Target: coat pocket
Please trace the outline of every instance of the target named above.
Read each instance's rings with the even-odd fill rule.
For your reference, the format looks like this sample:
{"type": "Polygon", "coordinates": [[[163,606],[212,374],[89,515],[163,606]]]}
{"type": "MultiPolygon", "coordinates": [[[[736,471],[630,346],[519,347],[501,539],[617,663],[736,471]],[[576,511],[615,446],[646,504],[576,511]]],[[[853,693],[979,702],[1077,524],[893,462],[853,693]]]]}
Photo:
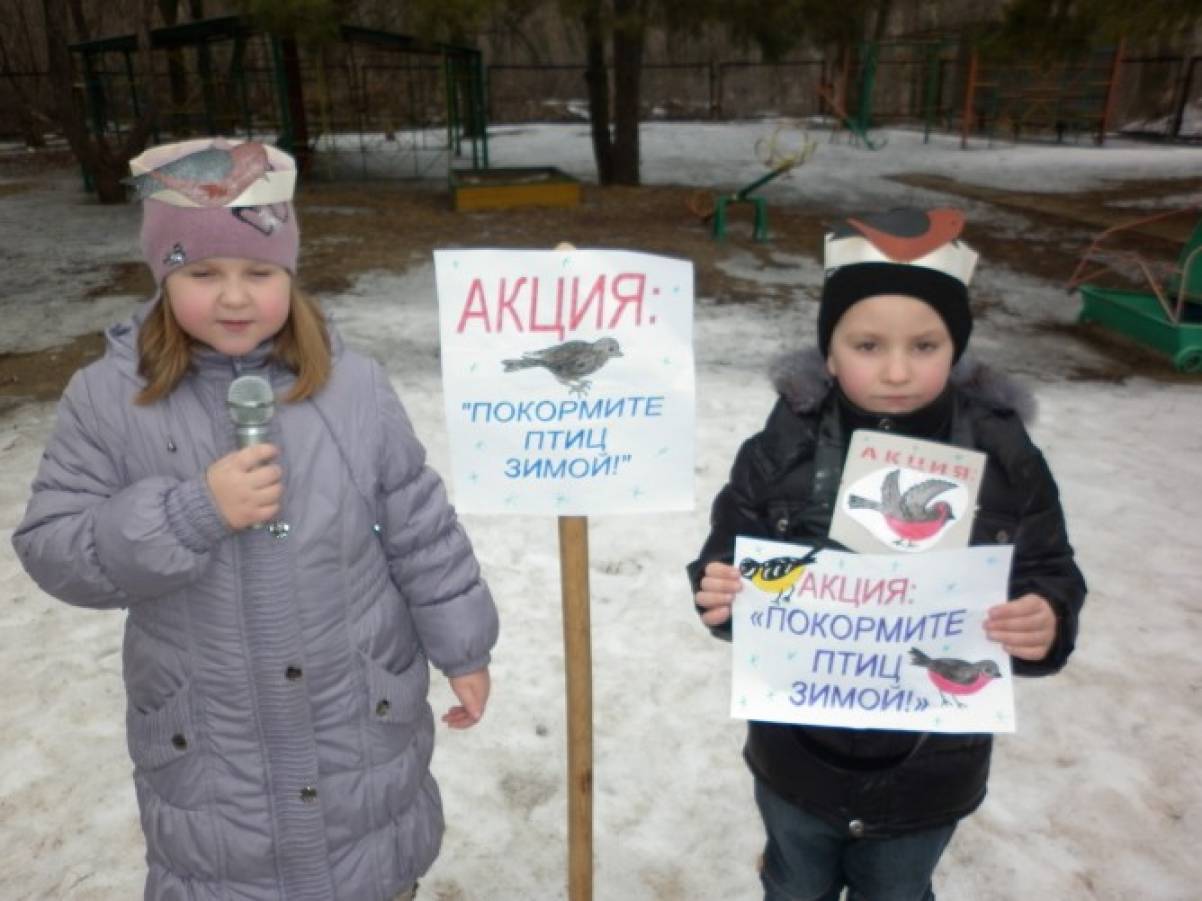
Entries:
{"type": "Polygon", "coordinates": [[[205,775],[201,745],[193,709],[194,699],[190,685],[184,684],[158,709],[145,713],[130,708],[127,714],[127,738],[130,755],[135,767],[135,779],[141,781],[150,792],[169,805],[187,809],[200,809],[209,797],[209,788],[205,775]]]}
{"type": "Polygon", "coordinates": [[[393,672],[361,652],[365,673],[367,713],[370,720],[378,723],[401,724],[411,722],[429,709],[426,700],[429,684],[429,671],[424,656],[418,654],[405,669],[398,673],[393,672]]]}
{"type": "Polygon", "coordinates": [[[973,526],[971,538],[971,545],[1005,545],[1014,543],[1020,519],[1014,515],[982,510],[977,513],[973,526]]]}

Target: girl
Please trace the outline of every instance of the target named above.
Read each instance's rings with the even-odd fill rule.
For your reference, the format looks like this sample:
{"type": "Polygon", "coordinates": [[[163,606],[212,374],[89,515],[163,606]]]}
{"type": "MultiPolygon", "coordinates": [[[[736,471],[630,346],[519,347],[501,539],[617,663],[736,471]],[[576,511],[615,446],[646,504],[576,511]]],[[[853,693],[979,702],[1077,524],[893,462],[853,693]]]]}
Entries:
{"type": "MultiPolygon", "coordinates": [[[[1014,544],[1010,600],[989,610],[986,634],[1012,656],[1017,675],[1046,675],[1063,668],[1073,649],[1086,587],[1074,560],[1053,475],[1023,426],[1021,413],[1033,404],[1003,377],[967,363],[957,366],[973,328],[967,288],[977,257],[959,238],[964,216],[955,210],[897,210],[842,222],[826,237],[824,282],[818,315],[818,349],[782,358],[773,372],[780,397],[763,430],[743,443],[728,483],[713,502],[710,537],[689,569],[697,611],[718,637],[730,637],[731,607],[741,586],[739,570],[730,565],[735,535],[758,536],[816,546],[832,546],[827,534],[850,436],[856,428],[883,430],[986,451],[988,461],[972,535],[972,544],[1014,544]]],[[[755,797],[768,834],[761,875],[766,901],[805,899],[836,901],[846,886],[850,901],[933,901],[932,874],[959,820],[973,812],[985,796],[992,742],[989,735],[928,734],[750,722],[744,755],[755,779],[755,797]]]]}
{"type": "Polygon", "coordinates": [[[147,848],[147,899],[406,899],[438,853],[443,826],[438,790],[429,769],[434,729],[427,700],[428,660],[446,675],[460,703],[442,718],[453,729],[478,722],[489,694],[488,657],[497,635],[497,614],[466,537],[382,368],[344,347],[318,310],[294,285],[299,236],[292,200],[296,171],[292,158],[273,147],[203,140],[153,148],[131,163],[144,204],[141,244],[160,291],[131,321],[109,328],[104,358],[76,373],[66,389],[26,514],[12,540],[24,565],[43,590],[70,604],[128,610],[124,647],[128,743],[147,848]],[[268,442],[239,449],[225,403],[230,382],[245,373],[269,380],[277,402],[268,442]]]}

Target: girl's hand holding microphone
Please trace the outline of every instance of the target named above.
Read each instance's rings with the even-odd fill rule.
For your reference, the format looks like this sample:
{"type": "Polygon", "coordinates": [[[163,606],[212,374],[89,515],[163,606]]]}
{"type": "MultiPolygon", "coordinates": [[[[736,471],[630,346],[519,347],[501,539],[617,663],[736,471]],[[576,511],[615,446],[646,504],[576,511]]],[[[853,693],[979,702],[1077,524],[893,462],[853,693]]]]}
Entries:
{"type": "Polygon", "coordinates": [[[700,590],[695,595],[695,604],[704,610],[701,616],[702,622],[709,626],[717,626],[729,620],[731,616],[731,609],[736,593],[742,589],[741,574],[735,566],[712,560],[706,566],[700,584],[700,590]]]}
{"type": "Polygon", "coordinates": [[[278,456],[278,450],[274,445],[263,443],[238,450],[216,460],[206,471],[206,480],[220,515],[231,529],[240,530],[270,521],[279,511],[283,489],[282,468],[273,462],[278,456]]]}

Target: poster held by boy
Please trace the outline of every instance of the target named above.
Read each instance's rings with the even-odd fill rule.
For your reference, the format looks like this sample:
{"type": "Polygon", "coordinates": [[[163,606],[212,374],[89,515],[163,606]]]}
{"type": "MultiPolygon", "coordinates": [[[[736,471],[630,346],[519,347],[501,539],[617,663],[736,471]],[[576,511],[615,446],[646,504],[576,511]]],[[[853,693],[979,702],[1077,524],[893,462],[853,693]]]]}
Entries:
{"type": "Polygon", "coordinates": [[[1014,732],[1015,720],[1010,658],[985,636],[984,624],[990,607],[1006,600],[1012,546],[992,546],[913,553],[856,553],[739,537],[734,549],[745,584],[733,613],[731,716],[741,719],[775,723],[953,733],[1014,732]],[[783,561],[809,561],[792,569],[788,590],[747,572],[783,561]]]}
{"type": "Polygon", "coordinates": [[[935,548],[946,549],[968,546],[975,517],[977,499],[986,461],[985,453],[938,442],[866,429],[856,429],[850,439],[829,534],[831,539],[850,549],[864,553],[913,553],[935,548]]]}

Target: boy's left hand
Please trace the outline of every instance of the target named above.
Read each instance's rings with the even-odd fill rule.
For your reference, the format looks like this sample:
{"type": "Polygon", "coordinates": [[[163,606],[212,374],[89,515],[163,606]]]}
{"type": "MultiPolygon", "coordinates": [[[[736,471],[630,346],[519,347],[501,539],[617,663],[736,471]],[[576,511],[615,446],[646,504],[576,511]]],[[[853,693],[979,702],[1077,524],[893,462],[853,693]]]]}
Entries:
{"type": "Polygon", "coordinates": [[[1057,619],[1049,601],[1040,595],[1029,593],[1016,599],[990,608],[988,612],[985,627],[988,638],[1001,643],[1006,652],[1019,659],[1035,661],[1045,659],[1056,637],[1057,619]]]}
{"type": "Polygon", "coordinates": [[[465,729],[475,725],[482,717],[490,692],[490,680],[489,671],[486,667],[471,673],[448,678],[449,684],[461,704],[449,709],[442,719],[451,729],[465,729]]]}

